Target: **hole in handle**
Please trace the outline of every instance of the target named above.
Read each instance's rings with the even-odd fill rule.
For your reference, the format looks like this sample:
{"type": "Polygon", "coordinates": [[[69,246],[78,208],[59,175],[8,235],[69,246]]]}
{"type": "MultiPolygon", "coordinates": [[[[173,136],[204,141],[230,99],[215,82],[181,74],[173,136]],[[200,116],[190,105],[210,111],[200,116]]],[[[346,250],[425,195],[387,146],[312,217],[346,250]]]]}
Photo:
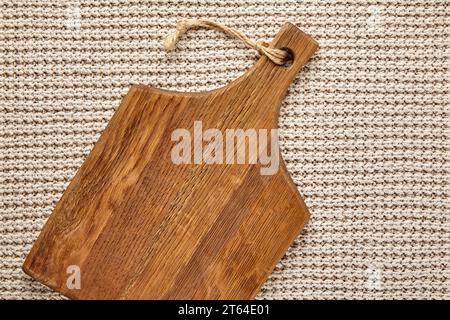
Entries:
{"type": "Polygon", "coordinates": [[[279,48],[287,53],[287,55],[283,64],[282,67],[287,68],[288,68],[293,64],[294,58],[294,53],[290,48],[286,47],[279,48]]]}

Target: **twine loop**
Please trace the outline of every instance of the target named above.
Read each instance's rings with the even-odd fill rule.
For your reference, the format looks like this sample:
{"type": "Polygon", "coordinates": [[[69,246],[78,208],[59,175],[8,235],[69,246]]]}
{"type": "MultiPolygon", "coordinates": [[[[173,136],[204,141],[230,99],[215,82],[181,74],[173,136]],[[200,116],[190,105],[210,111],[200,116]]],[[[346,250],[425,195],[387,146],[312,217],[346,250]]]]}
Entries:
{"type": "Polygon", "coordinates": [[[188,19],[184,20],[181,20],[177,23],[175,32],[167,36],[164,43],[165,49],[168,51],[174,50],[182,35],[191,29],[200,28],[215,29],[223,32],[242,41],[249,47],[257,50],[259,54],[267,56],[271,61],[278,65],[284,65],[289,57],[289,54],[286,50],[274,48],[270,48],[266,42],[262,41],[256,41],[248,37],[239,30],[214,21],[203,19],[188,19]]]}

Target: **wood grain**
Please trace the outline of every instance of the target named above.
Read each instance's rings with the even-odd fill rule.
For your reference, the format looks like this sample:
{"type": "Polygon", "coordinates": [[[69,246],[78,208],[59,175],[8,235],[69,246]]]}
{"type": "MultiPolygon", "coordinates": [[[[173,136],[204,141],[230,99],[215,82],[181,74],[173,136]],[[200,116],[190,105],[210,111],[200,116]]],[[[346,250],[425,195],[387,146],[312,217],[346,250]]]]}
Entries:
{"type": "Polygon", "coordinates": [[[308,211],[282,162],[276,175],[260,175],[260,164],[196,164],[176,165],[171,162],[171,133],[178,128],[192,129],[194,121],[202,120],[204,128],[217,128],[221,130],[237,128],[276,129],[280,102],[296,74],[317,48],[316,42],[292,24],[286,23],[270,45],[280,48],[289,48],[294,56],[291,67],[277,66],[264,57],[242,76],[225,87],[204,93],[183,93],[161,90],[142,85],[132,86],[91,152],[59,201],[22,267],[25,272],[41,282],[71,298],[86,299],[249,299],[254,297],[276,264],[299,233],[309,217],[308,211]],[[81,271],[81,289],[70,289],[66,287],[67,269],[71,265],[78,265],[81,271]]]}

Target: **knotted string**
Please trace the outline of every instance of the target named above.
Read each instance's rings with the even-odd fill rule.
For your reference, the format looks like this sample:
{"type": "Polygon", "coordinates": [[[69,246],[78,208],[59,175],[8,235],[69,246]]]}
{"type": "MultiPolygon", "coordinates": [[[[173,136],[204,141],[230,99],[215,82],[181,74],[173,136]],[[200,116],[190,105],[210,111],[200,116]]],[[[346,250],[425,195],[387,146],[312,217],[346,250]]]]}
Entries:
{"type": "Polygon", "coordinates": [[[214,21],[203,19],[188,19],[186,20],[182,20],[177,23],[176,31],[168,36],[165,40],[164,45],[166,50],[170,51],[175,49],[178,42],[183,34],[185,34],[188,30],[201,27],[203,28],[220,30],[221,31],[244,42],[249,47],[257,50],[261,54],[265,55],[273,62],[278,65],[282,65],[285,64],[289,57],[289,53],[285,50],[268,47],[268,44],[262,41],[256,41],[251,39],[237,29],[229,27],[214,21]]]}

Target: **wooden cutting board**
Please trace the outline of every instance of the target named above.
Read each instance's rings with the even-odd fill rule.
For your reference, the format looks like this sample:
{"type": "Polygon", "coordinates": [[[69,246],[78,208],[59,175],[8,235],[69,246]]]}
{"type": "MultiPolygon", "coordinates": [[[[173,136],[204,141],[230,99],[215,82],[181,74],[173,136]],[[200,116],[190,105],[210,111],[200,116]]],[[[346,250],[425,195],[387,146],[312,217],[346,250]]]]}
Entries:
{"type": "Polygon", "coordinates": [[[263,56],[255,65],[239,78],[223,88],[201,93],[184,93],[161,90],[142,85],[132,86],[91,152],[59,201],[24,263],[23,270],[37,280],[71,298],[86,299],[245,299],[254,298],[261,286],[305,224],[309,216],[308,211],[282,160],[278,172],[272,175],[261,175],[261,164],[174,164],[171,159],[171,151],[175,143],[170,136],[176,128],[185,128],[193,132],[194,121],[202,121],[203,129],[218,128],[223,134],[227,128],[276,129],[280,103],[296,74],[316,50],[318,44],[294,25],[286,23],[270,45],[277,48],[289,48],[294,55],[291,66],[278,66],[263,56]],[[79,267],[79,288],[69,288],[67,282],[71,266],[79,267]]]}

